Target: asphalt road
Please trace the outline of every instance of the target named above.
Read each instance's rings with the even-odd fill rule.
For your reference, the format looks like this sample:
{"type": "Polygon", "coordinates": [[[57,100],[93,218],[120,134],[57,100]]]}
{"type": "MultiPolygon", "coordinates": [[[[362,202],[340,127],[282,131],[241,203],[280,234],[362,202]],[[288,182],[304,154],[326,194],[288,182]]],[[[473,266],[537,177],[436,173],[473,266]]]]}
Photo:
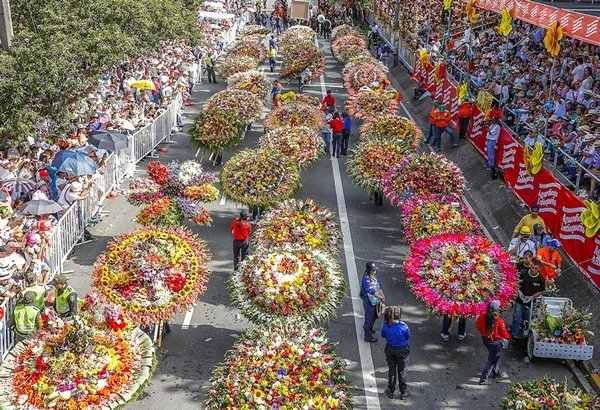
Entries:
{"type": "MultiPolygon", "coordinates": [[[[523,362],[524,351],[510,349],[504,352],[501,363],[506,376],[489,386],[478,386],[478,375],[485,363],[487,354],[470,321],[467,328],[468,337],[461,343],[453,333],[450,342],[443,342],[439,335],[441,324],[440,318],[428,318],[428,309],[412,295],[405,282],[401,267],[408,248],[404,242],[400,226],[400,211],[388,204],[378,207],[368,200],[368,193],[357,188],[345,174],[345,156],[336,161],[323,157],[318,163],[302,173],[303,188],[297,193],[296,198],[312,198],[336,212],[344,207],[353,247],[349,247],[348,236],[339,261],[344,272],[360,276],[367,261],[373,259],[380,267],[379,277],[387,297],[387,305],[400,304],[412,333],[410,364],[408,373],[410,397],[403,402],[385,397],[384,390],[387,384],[387,368],[383,351],[385,343],[365,344],[357,330],[362,324],[362,308],[354,309],[349,289],[336,318],[323,325],[328,331],[328,337],[337,344],[337,353],[347,360],[349,378],[354,390],[356,409],[388,409],[402,407],[424,409],[496,408],[509,382],[548,374],[559,379],[572,379],[570,372],[557,361],[538,360],[533,364],[523,362]],[[334,168],[339,170],[339,186],[334,183],[334,168]]],[[[231,305],[225,282],[233,267],[229,224],[242,207],[230,201],[217,201],[206,206],[214,219],[213,227],[189,227],[206,241],[213,255],[210,265],[212,273],[206,294],[201,297],[193,312],[179,315],[173,320],[173,333],[167,336],[159,353],[159,364],[144,394],[128,408],[150,410],[173,407],[182,410],[202,408],[211,370],[222,360],[225,353],[248,326],[248,322],[231,305]]],[[[102,222],[90,229],[96,239],[77,248],[65,266],[71,270],[71,284],[82,294],[89,290],[92,265],[111,237],[136,228],[135,216],[139,209],[128,204],[124,196],[105,201],[105,209],[111,212],[102,222]]],[[[327,57],[327,67],[323,82],[316,80],[304,89],[306,93],[321,97],[323,88],[332,89],[339,108],[346,97],[341,80],[342,66],[332,58],[328,41],[319,41],[327,57]]],[[[169,150],[160,154],[160,161],[167,162],[175,158],[181,161],[193,158],[197,151],[184,132],[175,135],[176,144],[160,146],[169,150]]],[[[226,87],[220,77],[218,84],[198,84],[194,97],[195,105],[185,108],[186,131],[204,101],[213,93],[226,87]]],[[[248,147],[255,147],[262,132],[262,123],[255,123],[234,151],[248,147]]],[[[138,169],[144,173],[149,160],[140,162],[138,169]]],[[[356,120],[351,144],[358,134],[358,124],[356,120]]],[[[208,171],[213,169],[205,156],[203,164],[208,171]]],[[[355,306],[360,307],[358,295],[354,294],[355,306]]],[[[231,156],[232,152],[225,155],[224,162],[231,156]]],[[[289,85],[295,91],[296,82],[289,85]]],[[[129,187],[126,180],[121,188],[129,187]]]]}

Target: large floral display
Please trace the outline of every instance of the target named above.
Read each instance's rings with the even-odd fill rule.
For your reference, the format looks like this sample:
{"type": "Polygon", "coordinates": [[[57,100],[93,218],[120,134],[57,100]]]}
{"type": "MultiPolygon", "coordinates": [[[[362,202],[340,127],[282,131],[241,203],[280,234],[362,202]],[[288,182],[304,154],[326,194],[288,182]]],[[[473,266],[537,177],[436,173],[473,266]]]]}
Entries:
{"type": "Polygon", "coordinates": [[[227,54],[222,60],[219,64],[218,67],[219,74],[226,79],[230,76],[234,74],[256,69],[259,63],[259,61],[255,58],[247,55],[243,55],[227,54]]]}
{"type": "Polygon", "coordinates": [[[367,44],[362,36],[354,34],[349,34],[344,36],[339,36],[332,41],[331,46],[332,53],[336,59],[344,63],[345,63],[358,56],[363,55],[367,56],[371,54],[369,52],[366,48],[367,44]]]}
{"type": "Polygon", "coordinates": [[[134,323],[143,326],[151,325],[170,318],[176,313],[184,311],[195,303],[199,294],[203,294],[209,275],[209,270],[206,264],[211,256],[205,245],[193,232],[183,228],[175,229],[164,229],[142,228],[117,237],[107,245],[108,251],[98,257],[92,274],[94,291],[105,299],[121,306],[126,316],[134,323]]]}
{"type": "Polygon", "coordinates": [[[347,167],[347,172],[355,184],[363,189],[377,191],[382,190],[382,180],[392,166],[407,156],[407,149],[394,141],[381,137],[374,137],[367,140],[360,141],[350,150],[350,154],[346,163],[347,167]]]}
{"type": "Polygon", "coordinates": [[[294,102],[290,102],[274,109],[267,115],[264,121],[264,126],[266,130],[287,126],[292,127],[304,126],[309,128],[315,132],[319,132],[325,125],[325,117],[322,111],[314,106],[298,101],[294,102]]]}
{"type": "Polygon", "coordinates": [[[360,36],[361,34],[359,30],[358,30],[354,27],[346,24],[342,24],[342,25],[337,26],[332,30],[331,35],[333,41],[334,41],[339,37],[350,35],[360,36]]]}
{"type": "Polygon", "coordinates": [[[131,183],[127,198],[129,202],[135,205],[147,204],[148,206],[138,213],[137,220],[141,225],[181,226],[185,216],[200,225],[210,225],[213,217],[198,203],[205,202],[211,202],[218,199],[219,191],[213,184],[215,177],[212,173],[204,173],[200,164],[192,159],[181,163],[174,161],[166,165],[156,161],[150,162],[148,166],[148,178],[142,178],[134,179],[131,183]]]}
{"type": "Polygon", "coordinates": [[[418,240],[444,233],[456,233],[472,235],[481,235],[481,230],[478,222],[472,212],[454,196],[445,197],[437,196],[421,196],[409,198],[404,201],[402,205],[402,220],[403,230],[407,243],[410,244],[418,240]]]}
{"type": "Polygon", "coordinates": [[[389,86],[390,82],[388,78],[387,71],[382,68],[379,61],[366,60],[360,63],[347,65],[343,72],[344,87],[347,89],[348,93],[353,95],[357,93],[365,87],[375,89],[383,85],[384,88],[389,86]]]}
{"type": "Polygon", "coordinates": [[[218,109],[204,110],[199,113],[195,120],[194,124],[190,130],[189,134],[194,143],[202,149],[206,149],[212,152],[223,152],[230,149],[240,140],[243,135],[246,124],[239,119],[234,113],[218,109]]]}
{"type": "Polygon", "coordinates": [[[298,25],[290,27],[286,30],[279,36],[278,41],[280,48],[285,49],[289,48],[296,44],[300,43],[304,44],[311,43],[313,38],[315,34],[314,30],[307,26],[298,25]]]}
{"type": "Polygon", "coordinates": [[[264,100],[267,96],[270,90],[270,86],[268,80],[265,75],[255,70],[251,70],[238,73],[232,75],[227,78],[228,88],[233,89],[237,89],[250,92],[258,97],[259,99],[264,100]]]}
{"type": "Polygon", "coordinates": [[[273,128],[260,138],[259,143],[260,147],[278,152],[291,159],[302,168],[306,167],[318,160],[320,156],[324,154],[324,142],[321,136],[306,126],[288,127],[273,128]]]}
{"type": "Polygon", "coordinates": [[[518,287],[518,280],[515,267],[510,261],[510,257],[501,246],[484,237],[455,234],[443,234],[418,241],[411,246],[411,255],[405,259],[404,268],[409,286],[415,295],[434,311],[453,316],[475,316],[485,312],[488,304],[491,300],[498,300],[502,309],[508,307],[514,300],[518,287]]]}
{"type": "Polygon", "coordinates": [[[301,187],[299,166],[278,152],[272,150],[262,149],[251,150],[247,149],[236,154],[225,164],[221,173],[221,186],[225,194],[234,201],[251,206],[265,207],[281,201],[293,195],[301,187]]]}
{"type": "Polygon", "coordinates": [[[581,388],[569,386],[566,380],[562,382],[558,382],[554,379],[549,377],[543,377],[545,378],[525,380],[521,382],[511,383],[505,396],[500,403],[500,408],[504,410],[525,410],[529,409],[540,410],[566,409],[581,410],[591,410],[600,408],[600,396],[593,397],[586,393],[581,388]]]}
{"type": "Polygon", "coordinates": [[[429,153],[420,155],[409,155],[399,161],[384,175],[383,180],[384,193],[393,205],[400,206],[404,198],[413,195],[430,195],[434,194],[445,195],[453,194],[460,195],[466,190],[466,181],[461,171],[455,163],[438,154],[429,153]]]}
{"type": "Polygon", "coordinates": [[[229,281],[233,305],[239,308],[243,315],[254,322],[267,323],[276,320],[293,322],[304,321],[311,323],[326,320],[334,314],[343,296],[345,285],[342,274],[330,255],[320,251],[306,250],[294,247],[286,250],[280,249],[274,251],[262,250],[246,259],[232,275],[229,281]]]}
{"type": "Polygon", "coordinates": [[[328,209],[318,204],[312,199],[299,200],[293,199],[288,199],[263,215],[260,220],[255,235],[257,247],[263,249],[273,249],[284,246],[298,246],[304,248],[325,251],[333,255],[337,254],[341,237],[341,233],[333,213],[328,209]]]}
{"type": "Polygon", "coordinates": [[[359,119],[364,120],[380,115],[391,115],[396,113],[398,109],[398,104],[396,100],[397,95],[395,91],[390,91],[383,89],[368,89],[360,89],[356,94],[350,95],[346,102],[346,110],[353,116],[359,119]]]}
{"type": "Polygon", "coordinates": [[[360,138],[369,138],[374,136],[378,136],[386,138],[403,145],[408,149],[413,151],[414,153],[418,152],[421,147],[423,134],[416,123],[397,114],[392,115],[371,117],[364,122],[360,129],[360,138]]]}
{"type": "Polygon", "coordinates": [[[305,79],[313,79],[317,78],[324,73],[325,67],[325,58],[322,51],[311,43],[298,43],[286,48],[282,55],[282,67],[279,74],[283,78],[292,78],[299,77],[307,68],[311,73],[305,79]]]}
{"type": "Polygon", "coordinates": [[[138,328],[132,328],[117,306],[103,304],[88,296],[81,302],[80,316],[67,323],[56,317],[45,317],[48,326],[43,328],[31,339],[17,344],[3,362],[0,368],[0,408],[26,410],[54,409],[61,410],[86,409],[116,409],[135,399],[144,389],[153,372],[156,363],[154,347],[149,337],[138,328]]]}
{"type": "Polygon", "coordinates": [[[243,37],[237,42],[228,50],[228,54],[236,56],[248,56],[253,58],[260,62],[264,60],[266,55],[266,49],[263,43],[265,36],[261,34],[249,34],[245,33],[243,37]]]}
{"type": "Polygon", "coordinates": [[[263,105],[261,101],[254,94],[249,91],[234,89],[226,89],[212,95],[204,104],[203,109],[210,112],[218,110],[234,117],[242,123],[246,123],[258,120],[260,116],[263,105]]]}
{"type": "Polygon", "coordinates": [[[324,336],[323,330],[291,327],[283,328],[264,327],[251,330],[227,353],[224,363],[213,371],[205,408],[209,410],[218,410],[227,408],[250,409],[334,409],[343,410],[352,408],[348,382],[345,376],[345,361],[335,354],[333,347],[324,336]]]}

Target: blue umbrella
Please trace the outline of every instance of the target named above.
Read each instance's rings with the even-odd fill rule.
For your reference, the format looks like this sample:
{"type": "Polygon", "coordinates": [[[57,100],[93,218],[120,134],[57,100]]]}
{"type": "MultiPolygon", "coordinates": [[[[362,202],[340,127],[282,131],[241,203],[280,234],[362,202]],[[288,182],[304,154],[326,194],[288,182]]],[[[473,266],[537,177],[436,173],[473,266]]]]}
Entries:
{"type": "Polygon", "coordinates": [[[94,174],[98,168],[98,164],[84,153],[70,150],[61,150],[56,155],[51,165],[56,168],[58,172],[65,172],[72,175],[90,175],[94,174]]]}

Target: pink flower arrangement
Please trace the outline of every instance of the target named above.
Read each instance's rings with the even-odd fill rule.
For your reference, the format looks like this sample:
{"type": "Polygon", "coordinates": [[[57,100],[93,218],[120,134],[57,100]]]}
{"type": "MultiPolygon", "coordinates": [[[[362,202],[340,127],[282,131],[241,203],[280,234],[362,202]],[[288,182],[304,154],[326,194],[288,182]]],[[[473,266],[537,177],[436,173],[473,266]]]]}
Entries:
{"type": "Polygon", "coordinates": [[[353,95],[350,95],[346,102],[346,110],[353,116],[359,119],[363,120],[380,115],[390,115],[395,114],[398,110],[398,105],[395,94],[385,90],[377,89],[364,89],[353,95]]]}
{"type": "Polygon", "coordinates": [[[405,260],[404,269],[408,284],[415,295],[434,311],[452,316],[477,316],[485,311],[490,300],[499,300],[501,309],[510,306],[518,290],[518,279],[515,267],[510,261],[510,257],[501,246],[484,237],[455,234],[443,234],[415,242],[411,247],[411,255],[405,260]]]}
{"type": "Polygon", "coordinates": [[[381,68],[377,63],[367,60],[365,62],[358,64],[353,64],[345,70],[343,74],[344,86],[349,94],[357,94],[363,87],[376,88],[381,85],[385,88],[389,86],[390,82],[386,71],[381,68]]]}
{"type": "Polygon", "coordinates": [[[274,150],[293,160],[300,168],[304,168],[318,160],[320,156],[324,154],[324,142],[321,136],[314,131],[307,127],[301,126],[297,127],[281,127],[270,130],[259,139],[259,147],[274,150]]]}

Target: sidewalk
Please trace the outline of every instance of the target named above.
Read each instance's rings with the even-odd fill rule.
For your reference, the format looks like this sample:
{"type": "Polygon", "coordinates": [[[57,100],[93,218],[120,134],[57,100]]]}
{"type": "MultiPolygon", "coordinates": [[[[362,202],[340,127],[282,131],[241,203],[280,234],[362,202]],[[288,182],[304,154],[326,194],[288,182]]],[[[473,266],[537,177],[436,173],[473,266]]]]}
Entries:
{"type": "MultiPolygon", "coordinates": [[[[500,180],[492,180],[484,167],[484,160],[469,142],[462,142],[459,148],[451,148],[447,136],[442,142],[442,154],[457,164],[462,170],[467,181],[467,190],[465,197],[494,239],[504,246],[508,245],[513,230],[519,221],[528,211],[513,192],[500,180]]],[[[587,309],[594,314],[589,329],[595,335],[587,335],[587,340],[589,344],[600,346],[600,305],[598,301],[600,292],[582,272],[564,255],[562,274],[556,281],[560,296],[572,299],[576,307],[587,309]]],[[[394,86],[402,91],[404,97],[403,104],[416,122],[425,131],[428,127],[428,119],[431,108],[431,97],[416,101],[412,99],[415,83],[404,67],[398,66],[390,70],[390,78],[394,86]]],[[[592,369],[600,368],[600,360],[597,352],[594,359],[588,363],[592,369]]]]}

